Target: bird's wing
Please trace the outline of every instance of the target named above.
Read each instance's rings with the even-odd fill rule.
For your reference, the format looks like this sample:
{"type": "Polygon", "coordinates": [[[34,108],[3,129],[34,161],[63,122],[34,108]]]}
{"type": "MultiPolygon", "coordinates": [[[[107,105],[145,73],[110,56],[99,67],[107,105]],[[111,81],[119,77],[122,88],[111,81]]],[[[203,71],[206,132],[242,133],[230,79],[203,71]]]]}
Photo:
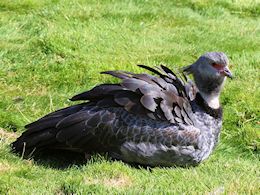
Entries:
{"type": "Polygon", "coordinates": [[[141,67],[149,70],[158,75],[159,77],[147,74],[137,74],[120,71],[114,71],[102,72],[120,78],[122,81],[118,84],[104,84],[97,86],[90,90],[75,96],[71,98],[72,101],[81,100],[88,100],[88,102],[72,106],[53,112],[34,122],[26,126],[27,130],[23,134],[13,145],[14,150],[23,153],[24,145],[29,153],[35,148],[49,148],[54,147],[68,149],[68,146],[74,149],[93,151],[104,151],[108,150],[107,146],[111,147],[118,146],[117,142],[123,143],[126,138],[131,142],[139,143],[146,140],[152,143],[158,143],[168,145],[196,145],[196,140],[199,134],[199,130],[193,126],[193,114],[190,103],[190,96],[192,85],[189,86],[169,69],[163,66],[158,70],[142,65],[141,67]]]}
{"type": "Polygon", "coordinates": [[[186,82],[175,74],[169,69],[162,65],[156,69],[143,65],[139,65],[139,66],[156,74],[157,76],[146,74],[137,74],[121,71],[111,71],[101,72],[104,74],[108,74],[121,79],[121,83],[117,84],[104,84],[97,86],[90,90],[75,96],[71,98],[72,101],[81,100],[88,100],[91,102],[96,102],[97,105],[103,107],[122,107],[128,112],[139,115],[146,115],[152,119],[166,121],[173,123],[180,123],[189,125],[193,125],[193,114],[190,103],[194,94],[192,82],[186,82]]]}

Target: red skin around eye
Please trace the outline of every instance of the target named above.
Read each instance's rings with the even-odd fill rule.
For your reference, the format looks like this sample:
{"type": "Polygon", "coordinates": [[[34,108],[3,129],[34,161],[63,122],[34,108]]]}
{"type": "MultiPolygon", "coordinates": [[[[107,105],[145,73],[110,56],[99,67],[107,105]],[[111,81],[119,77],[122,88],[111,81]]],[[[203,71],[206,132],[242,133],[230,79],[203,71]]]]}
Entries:
{"type": "Polygon", "coordinates": [[[214,64],[216,63],[212,64],[212,66],[216,69],[221,72],[223,70],[223,66],[219,64],[214,64]]]}

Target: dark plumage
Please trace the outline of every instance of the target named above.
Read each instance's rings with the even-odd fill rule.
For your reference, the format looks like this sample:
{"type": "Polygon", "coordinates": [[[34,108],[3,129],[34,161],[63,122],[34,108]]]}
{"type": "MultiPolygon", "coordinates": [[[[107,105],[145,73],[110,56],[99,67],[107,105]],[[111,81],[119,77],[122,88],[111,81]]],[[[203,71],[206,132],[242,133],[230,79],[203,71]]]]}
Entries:
{"type": "Polygon", "coordinates": [[[71,101],[86,100],[86,102],[53,112],[34,122],[25,126],[27,130],[11,145],[14,151],[23,155],[29,155],[34,152],[48,151],[53,149],[68,150],[85,153],[106,152],[112,157],[126,162],[154,166],[168,166],[177,165],[181,166],[196,165],[208,157],[217,143],[221,127],[222,111],[218,101],[220,91],[226,76],[231,77],[231,73],[228,69],[228,60],[225,54],[220,52],[209,52],[200,57],[195,63],[183,69],[184,75],[178,76],[168,68],[162,65],[156,69],[142,65],[138,66],[152,72],[157,76],[120,71],[107,71],[102,74],[109,74],[122,80],[119,84],[101,84],[88,91],[82,93],[71,98],[71,101]],[[194,75],[195,84],[186,78],[185,73],[194,75]]]}

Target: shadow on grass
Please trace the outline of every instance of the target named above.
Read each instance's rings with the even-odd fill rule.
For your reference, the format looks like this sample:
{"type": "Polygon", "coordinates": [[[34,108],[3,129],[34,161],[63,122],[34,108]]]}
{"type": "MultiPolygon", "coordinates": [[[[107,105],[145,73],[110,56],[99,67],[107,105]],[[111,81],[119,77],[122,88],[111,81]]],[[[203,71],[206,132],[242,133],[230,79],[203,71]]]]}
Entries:
{"type": "Polygon", "coordinates": [[[37,165],[41,166],[48,167],[56,169],[64,170],[69,168],[73,166],[80,166],[85,165],[88,161],[89,160],[85,158],[84,154],[67,151],[53,150],[54,151],[43,152],[36,154],[33,155],[33,157],[31,157],[37,165]]]}
{"type": "MultiPolygon", "coordinates": [[[[94,163],[101,160],[104,160],[112,162],[116,161],[120,161],[122,160],[115,159],[108,156],[108,154],[98,154],[88,155],[86,158],[86,155],[82,153],[78,153],[69,151],[53,150],[51,151],[43,151],[39,153],[34,154],[30,159],[33,159],[36,165],[56,169],[63,170],[68,169],[74,166],[81,166],[85,165],[89,162],[94,163]]],[[[137,169],[144,169],[151,172],[153,167],[136,163],[128,163],[124,162],[124,163],[132,168],[137,169]]]]}

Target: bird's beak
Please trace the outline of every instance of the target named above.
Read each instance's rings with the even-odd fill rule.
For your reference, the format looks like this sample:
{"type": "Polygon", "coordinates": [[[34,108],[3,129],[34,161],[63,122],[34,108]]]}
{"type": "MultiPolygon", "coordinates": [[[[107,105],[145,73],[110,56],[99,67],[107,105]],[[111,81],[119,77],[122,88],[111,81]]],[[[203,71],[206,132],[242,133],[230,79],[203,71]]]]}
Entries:
{"type": "Polygon", "coordinates": [[[233,77],[231,72],[228,67],[224,67],[222,71],[221,72],[222,74],[232,79],[233,77]]]}

